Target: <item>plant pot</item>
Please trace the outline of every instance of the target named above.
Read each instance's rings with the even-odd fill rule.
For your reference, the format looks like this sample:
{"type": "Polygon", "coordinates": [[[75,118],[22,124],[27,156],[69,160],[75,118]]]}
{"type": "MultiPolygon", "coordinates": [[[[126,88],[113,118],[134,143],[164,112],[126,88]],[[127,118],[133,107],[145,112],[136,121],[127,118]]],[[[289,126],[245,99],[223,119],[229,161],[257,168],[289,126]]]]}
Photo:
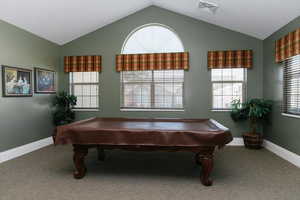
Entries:
{"type": "Polygon", "coordinates": [[[262,147],[263,142],[263,138],[261,134],[257,134],[245,133],[247,134],[243,134],[243,138],[245,147],[251,149],[261,149],[262,147]]]}

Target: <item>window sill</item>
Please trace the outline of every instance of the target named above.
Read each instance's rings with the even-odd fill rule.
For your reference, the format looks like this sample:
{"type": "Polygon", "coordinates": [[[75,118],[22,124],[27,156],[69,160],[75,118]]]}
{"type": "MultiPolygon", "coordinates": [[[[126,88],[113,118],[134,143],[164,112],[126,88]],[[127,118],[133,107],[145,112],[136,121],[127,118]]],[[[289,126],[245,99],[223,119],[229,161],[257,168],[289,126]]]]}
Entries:
{"type": "Polygon", "coordinates": [[[219,109],[221,110],[216,109],[212,109],[211,112],[230,112],[233,111],[229,109],[227,110],[224,109],[224,110],[219,109]]]}
{"type": "Polygon", "coordinates": [[[120,109],[121,112],[128,112],[126,111],[133,112],[138,112],[142,111],[142,112],[146,111],[147,113],[147,111],[152,112],[183,112],[186,110],[182,109],[131,109],[125,108],[127,109],[120,109]]]}
{"type": "Polygon", "coordinates": [[[291,117],[292,118],[296,118],[300,119],[300,115],[289,114],[285,113],[281,113],[282,116],[291,117]]]}
{"type": "Polygon", "coordinates": [[[78,112],[97,112],[101,110],[99,109],[72,109],[73,111],[78,112]]]}

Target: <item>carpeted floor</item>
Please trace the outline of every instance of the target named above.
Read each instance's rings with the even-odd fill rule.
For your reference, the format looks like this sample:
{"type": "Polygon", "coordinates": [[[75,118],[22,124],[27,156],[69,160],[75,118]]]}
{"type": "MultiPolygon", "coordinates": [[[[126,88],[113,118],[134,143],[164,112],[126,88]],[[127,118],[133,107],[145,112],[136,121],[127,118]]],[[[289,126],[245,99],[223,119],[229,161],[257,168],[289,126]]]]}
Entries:
{"type": "Polygon", "coordinates": [[[91,150],[87,159],[88,174],[83,180],[73,180],[72,173],[73,168],[72,161],[72,151],[71,146],[50,146],[40,150],[0,165],[0,200],[94,200],[182,200],[257,200],[300,200],[300,169],[274,155],[266,150],[256,151],[238,147],[227,147],[216,154],[215,165],[213,175],[214,183],[213,187],[206,187],[200,184],[199,177],[200,167],[195,165],[192,153],[142,152],[109,151],[107,160],[103,162],[96,161],[96,150],[91,150]]]}

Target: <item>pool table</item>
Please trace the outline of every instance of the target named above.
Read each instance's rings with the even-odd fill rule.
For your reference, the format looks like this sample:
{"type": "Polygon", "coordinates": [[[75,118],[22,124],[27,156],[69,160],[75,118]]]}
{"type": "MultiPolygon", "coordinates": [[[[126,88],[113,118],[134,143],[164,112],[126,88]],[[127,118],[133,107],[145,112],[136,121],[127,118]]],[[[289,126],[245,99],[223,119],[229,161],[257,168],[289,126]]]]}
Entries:
{"type": "Polygon", "coordinates": [[[136,151],[186,151],[195,153],[195,159],[196,163],[200,164],[202,170],[200,175],[200,179],[203,185],[208,186],[212,185],[212,180],[209,178],[213,168],[213,157],[216,146],[220,148],[226,145],[233,139],[229,129],[212,119],[169,119],[153,118],[149,119],[143,118],[139,119],[125,118],[93,118],[75,122],[70,124],[57,127],[57,131],[55,139],[55,144],[72,144],[74,153],[73,159],[75,167],[73,177],[79,179],[84,177],[87,170],[83,160],[88,153],[88,149],[93,147],[98,149],[98,158],[103,161],[105,157],[104,149],[120,149],[136,151]]]}

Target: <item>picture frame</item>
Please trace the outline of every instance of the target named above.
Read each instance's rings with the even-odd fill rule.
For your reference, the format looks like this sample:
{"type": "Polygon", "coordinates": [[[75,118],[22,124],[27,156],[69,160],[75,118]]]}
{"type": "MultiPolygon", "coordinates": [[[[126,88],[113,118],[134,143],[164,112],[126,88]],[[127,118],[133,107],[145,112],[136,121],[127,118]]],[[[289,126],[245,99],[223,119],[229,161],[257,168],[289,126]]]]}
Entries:
{"type": "Polygon", "coordinates": [[[40,68],[35,67],[37,68],[34,68],[35,79],[34,83],[35,82],[34,86],[35,88],[35,93],[46,94],[52,94],[56,93],[56,72],[52,70],[40,68]]]}
{"type": "Polygon", "coordinates": [[[32,80],[32,70],[30,69],[15,67],[8,66],[2,65],[2,91],[3,97],[33,97],[32,80]]]}

